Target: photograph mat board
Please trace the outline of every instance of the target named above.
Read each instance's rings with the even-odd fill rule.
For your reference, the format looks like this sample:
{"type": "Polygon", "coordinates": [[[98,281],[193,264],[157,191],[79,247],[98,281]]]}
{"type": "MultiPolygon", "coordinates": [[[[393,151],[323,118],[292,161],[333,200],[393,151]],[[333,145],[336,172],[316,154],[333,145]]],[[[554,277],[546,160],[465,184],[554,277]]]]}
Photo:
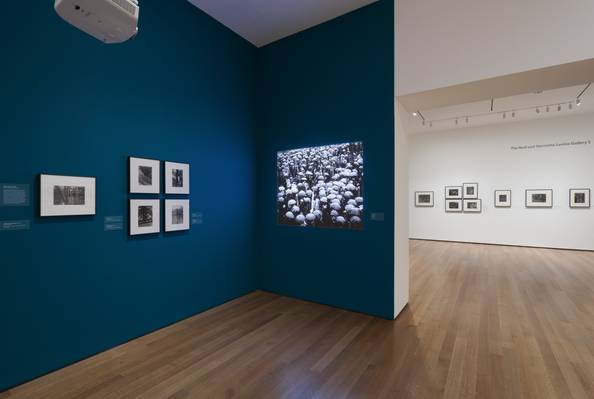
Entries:
{"type": "Polygon", "coordinates": [[[531,189],[526,191],[526,208],[553,208],[553,190],[549,189],[537,190],[531,189]]]}
{"type": "Polygon", "coordinates": [[[165,161],[165,193],[169,194],[190,195],[190,164],[165,161]]]}
{"type": "Polygon", "coordinates": [[[415,195],[415,205],[418,207],[433,207],[434,205],[434,193],[432,192],[422,191],[424,192],[416,192],[415,195]]]}
{"type": "Polygon", "coordinates": [[[466,199],[468,200],[464,200],[464,212],[473,213],[478,213],[482,212],[482,200],[478,199],[466,199]]]}
{"type": "Polygon", "coordinates": [[[129,219],[130,227],[129,231],[131,235],[155,234],[160,232],[160,200],[156,199],[131,199],[130,202],[130,221],[129,219]]]}
{"type": "Polygon", "coordinates": [[[511,207],[511,190],[496,190],[495,193],[495,207],[503,208],[506,207],[511,207]]]}
{"type": "Polygon", "coordinates": [[[96,177],[88,177],[66,176],[42,174],[40,177],[40,217],[63,216],[84,216],[95,215],[96,211],[96,177]]]}
{"type": "Polygon", "coordinates": [[[570,208],[591,208],[591,189],[570,189],[570,208]]]}
{"type": "Polygon", "coordinates": [[[478,199],[478,183],[464,183],[463,186],[464,198],[471,199],[478,199]]]}
{"type": "Polygon", "coordinates": [[[463,207],[462,200],[446,200],[446,212],[461,212],[463,211],[463,207]]]}
{"type": "Polygon", "coordinates": [[[463,186],[446,186],[445,189],[445,198],[448,199],[462,199],[463,195],[462,194],[463,190],[463,186]]]}
{"type": "Polygon", "coordinates": [[[129,194],[160,194],[160,166],[161,164],[159,160],[149,159],[145,158],[129,157],[129,194]]]}
{"type": "Polygon", "coordinates": [[[184,199],[185,200],[165,199],[165,231],[168,232],[188,230],[190,229],[190,200],[184,199]]]}

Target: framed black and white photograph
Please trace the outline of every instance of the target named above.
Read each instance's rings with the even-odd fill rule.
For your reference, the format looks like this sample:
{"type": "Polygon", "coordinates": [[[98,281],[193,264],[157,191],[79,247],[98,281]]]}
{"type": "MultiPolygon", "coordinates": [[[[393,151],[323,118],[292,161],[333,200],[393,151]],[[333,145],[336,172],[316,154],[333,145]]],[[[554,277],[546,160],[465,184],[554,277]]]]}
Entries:
{"type": "Polygon", "coordinates": [[[591,189],[570,189],[570,208],[591,208],[591,199],[590,201],[591,189]]]}
{"type": "Polygon", "coordinates": [[[462,212],[463,210],[463,201],[461,200],[446,200],[445,203],[445,208],[446,212],[462,212]]]}
{"type": "Polygon", "coordinates": [[[496,208],[510,208],[512,205],[512,197],[511,199],[512,194],[511,190],[496,190],[495,193],[495,199],[494,203],[496,208]]]}
{"type": "Polygon", "coordinates": [[[481,213],[482,211],[482,201],[479,199],[465,199],[463,203],[464,212],[467,213],[481,213]]]}
{"type": "Polygon", "coordinates": [[[179,200],[165,199],[165,232],[171,232],[189,230],[190,228],[190,200],[179,200]]]}
{"type": "Polygon", "coordinates": [[[40,217],[68,216],[87,216],[96,214],[96,177],[81,177],[40,174],[40,217]]]}
{"type": "Polygon", "coordinates": [[[160,161],[151,159],[129,157],[129,194],[160,194],[160,161]]]}
{"type": "Polygon", "coordinates": [[[553,190],[549,189],[544,189],[542,190],[526,190],[526,208],[553,208],[553,190]]]}
{"type": "Polygon", "coordinates": [[[434,207],[434,192],[430,191],[421,191],[419,192],[415,192],[415,206],[418,207],[434,207]]]}
{"type": "Polygon", "coordinates": [[[186,163],[180,163],[165,161],[165,194],[171,194],[190,195],[190,165],[186,163]]]}
{"type": "Polygon", "coordinates": [[[276,189],[277,223],[284,226],[298,226],[306,228],[333,228],[359,230],[363,228],[364,220],[364,154],[362,142],[345,143],[297,149],[277,152],[277,185],[276,189]]]}
{"type": "Polygon", "coordinates": [[[463,186],[463,197],[466,199],[477,199],[478,197],[478,183],[464,183],[463,186]]]}
{"type": "Polygon", "coordinates": [[[130,199],[130,236],[149,234],[155,234],[160,232],[160,200],[156,199],[130,199]]]}
{"type": "Polygon", "coordinates": [[[445,198],[448,199],[462,199],[463,197],[463,187],[461,186],[446,186],[445,189],[445,198]]]}

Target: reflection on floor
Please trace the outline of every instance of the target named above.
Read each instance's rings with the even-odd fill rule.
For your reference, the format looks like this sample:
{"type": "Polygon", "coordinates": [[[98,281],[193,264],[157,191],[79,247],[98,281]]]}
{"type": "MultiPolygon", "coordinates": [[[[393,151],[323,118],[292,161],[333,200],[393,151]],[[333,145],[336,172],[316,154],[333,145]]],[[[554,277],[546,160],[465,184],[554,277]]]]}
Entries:
{"type": "Polygon", "coordinates": [[[450,243],[412,241],[411,303],[395,322],[375,318],[261,292],[257,292],[0,395],[0,398],[170,399],[193,398],[457,398],[501,399],[506,398],[594,398],[594,253],[450,243]]]}

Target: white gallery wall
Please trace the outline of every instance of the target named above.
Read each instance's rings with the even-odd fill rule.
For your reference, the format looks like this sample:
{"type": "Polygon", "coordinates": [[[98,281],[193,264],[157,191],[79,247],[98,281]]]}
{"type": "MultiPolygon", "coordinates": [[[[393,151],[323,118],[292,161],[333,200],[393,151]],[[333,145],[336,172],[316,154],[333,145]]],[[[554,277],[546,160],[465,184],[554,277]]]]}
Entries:
{"type": "Polygon", "coordinates": [[[496,1],[480,0],[396,0],[396,94],[400,96],[542,68],[594,58],[594,0],[500,0],[496,1]]]}
{"type": "Polygon", "coordinates": [[[435,132],[411,134],[409,138],[410,182],[410,238],[573,249],[594,250],[594,209],[569,209],[569,188],[594,188],[594,113],[562,117],[435,132]],[[444,186],[460,186],[464,183],[479,183],[479,196],[483,202],[482,214],[445,213],[444,186]],[[525,204],[525,189],[554,189],[554,205],[552,209],[526,209],[525,204]],[[435,208],[416,208],[414,202],[414,191],[435,191],[435,208]],[[494,208],[494,190],[512,190],[512,208],[494,208]]]}

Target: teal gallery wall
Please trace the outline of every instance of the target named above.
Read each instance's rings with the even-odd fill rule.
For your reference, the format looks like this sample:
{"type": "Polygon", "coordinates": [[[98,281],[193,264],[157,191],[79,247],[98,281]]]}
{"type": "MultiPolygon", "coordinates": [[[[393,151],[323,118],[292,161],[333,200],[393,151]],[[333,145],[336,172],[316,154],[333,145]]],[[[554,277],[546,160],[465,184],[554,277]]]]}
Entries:
{"type": "Polygon", "coordinates": [[[26,20],[9,17],[21,11],[13,2],[4,5],[1,25],[3,61],[0,65],[0,132],[1,136],[0,183],[28,184],[31,189],[31,206],[0,209],[0,220],[31,220],[30,230],[0,232],[0,317],[0,391],[180,320],[258,288],[389,318],[393,316],[393,59],[393,1],[385,0],[258,50],[184,0],[142,0],[140,35],[131,42],[114,46],[103,46],[60,20],[46,1],[28,4],[26,20]],[[366,210],[364,231],[314,230],[276,226],[276,150],[353,141],[364,141],[366,164],[365,199],[366,210]],[[104,231],[105,216],[127,216],[128,196],[126,157],[135,156],[192,163],[191,210],[203,214],[203,222],[185,233],[129,238],[126,230],[104,231]],[[38,217],[37,174],[46,173],[97,177],[97,216],[43,219],[38,217]],[[370,220],[370,212],[384,213],[384,222],[370,220]]]}
{"type": "Polygon", "coordinates": [[[257,125],[258,137],[257,197],[258,215],[257,234],[259,246],[257,262],[258,284],[262,289],[393,319],[394,289],[394,7],[394,1],[384,0],[260,49],[257,58],[259,96],[257,125]],[[364,145],[365,177],[364,187],[365,225],[363,231],[321,229],[311,230],[276,225],[276,172],[276,151],[361,140],[364,145]],[[383,214],[383,221],[371,221],[371,213],[383,214]]]}
{"type": "Polygon", "coordinates": [[[31,220],[30,231],[0,231],[0,306],[2,326],[0,330],[0,391],[255,290],[252,254],[254,164],[253,117],[253,72],[255,48],[184,0],[142,0],[140,36],[123,45],[105,46],[63,22],[53,11],[53,1],[28,2],[24,19],[20,2],[3,3],[1,30],[2,43],[0,125],[1,138],[0,183],[29,184],[32,190],[31,207],[0,209],[0,220],[31,220]],[[129,239],[126,222],[123,231],[104,231],[104,217],[120,215],[127,221],[127,160],[128,155],[191,163],[191,209],[203,214],[203,224],[193,226],[190,232],[129,239]],[[97,177],[97,213],[96,217],[44,219],[37,218],[37,176],[44,173],[97,177]]]}

